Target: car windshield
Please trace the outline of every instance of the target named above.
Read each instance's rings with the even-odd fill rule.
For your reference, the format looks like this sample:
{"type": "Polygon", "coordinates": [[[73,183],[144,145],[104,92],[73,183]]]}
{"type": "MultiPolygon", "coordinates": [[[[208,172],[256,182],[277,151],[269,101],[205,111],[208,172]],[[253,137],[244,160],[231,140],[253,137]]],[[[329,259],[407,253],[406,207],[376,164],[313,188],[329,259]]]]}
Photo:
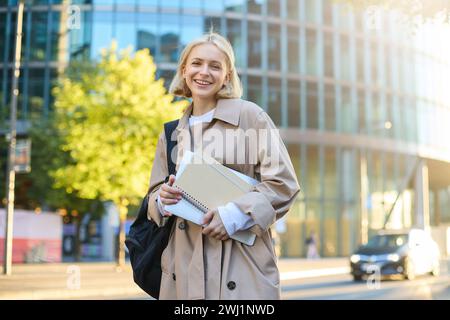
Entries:
{"type": "Polygon", "coordinates": [[[366,247],[373,248],[396,248],[401,246],[407,243],[407,235],[405,234],[401,234],[397,235],[377,235],[371,238],[368,242],[366,246],[366,247]]]}

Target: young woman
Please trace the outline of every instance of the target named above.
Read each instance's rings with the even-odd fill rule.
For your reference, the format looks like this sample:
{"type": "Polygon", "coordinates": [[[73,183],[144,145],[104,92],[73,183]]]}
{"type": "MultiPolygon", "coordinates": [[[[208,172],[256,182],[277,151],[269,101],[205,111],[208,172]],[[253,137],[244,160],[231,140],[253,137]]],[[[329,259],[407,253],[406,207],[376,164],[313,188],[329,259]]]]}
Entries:
{"type": "MultiPolygon", "coordinates": [[[[234,54],[230,43],[223,37],[215,33],[209,33],[187,45],[181,55],[177,71],[170,88],[172,94],[192,99],[192,103],[185,111],[175,131],[178,148],[178,162],[185,150],[204,152],[207,148],[215,159],[227,166],[259,181],[251,192],[205,214],[203,227],[177,217],[168,245],[161,258],[162,272],[160,299],[280,299],[280,281],[270,229],[271,225],[288,211],[300,189],[287,151],[267,113],[254,103],[240,99],[242,92],[241,84],[234,65],[234,54]],[[228,238],[236,232],[248,229],[257,235],[253,247],[228,238]],[[238,134],[229,140],[230,133],[248,133],[247,139],[238,134]]],[[[166,184],[165,180],[168,174],[166,148],[166,139],[163,132],[160,136],[151,175],[148,216],[160,225],[170,213],[164,210],[165,205],[177,203],[181,198],[181,194],[173,185],[176,177],[170,176],[166,184]]],[[[214,189],[214,180],[210,185],[214,189]]]]}

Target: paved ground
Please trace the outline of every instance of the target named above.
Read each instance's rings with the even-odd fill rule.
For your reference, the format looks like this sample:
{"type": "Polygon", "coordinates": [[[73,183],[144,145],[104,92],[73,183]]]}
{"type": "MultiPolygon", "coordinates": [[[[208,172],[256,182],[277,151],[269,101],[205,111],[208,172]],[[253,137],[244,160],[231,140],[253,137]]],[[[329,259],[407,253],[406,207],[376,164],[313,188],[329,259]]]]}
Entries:
{"type": "MultiPolygon", "coordinates": [[[[149,297],[133,282],[131,266],[127,264],[122,270],[117,270],[115,264],[111,263],[84,263],[36,264],[27,264],[13,265],[11,276],[0,275],[0,299],[85,299],[102,297],[106,299],[117,297],[149,297]]],[[[344,258],[326,258],[317,260],[293,259],[280,259],[279,264],[282,282],[293,279],[310,278],[349,273],[348,260],[344,258]]]]}

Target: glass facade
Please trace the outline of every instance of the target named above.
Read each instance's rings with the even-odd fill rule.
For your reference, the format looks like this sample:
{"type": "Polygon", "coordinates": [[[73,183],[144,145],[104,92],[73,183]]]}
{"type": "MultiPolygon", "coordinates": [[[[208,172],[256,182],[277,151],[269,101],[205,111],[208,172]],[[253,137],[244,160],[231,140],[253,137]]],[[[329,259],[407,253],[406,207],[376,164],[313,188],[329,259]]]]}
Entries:
{"type": "MultiPolygon", "coordinates": [[[[180,52],[189,41],[212,29],[226,35],[235,49],[237,66],[244,86],[245,98],[255,102],[268,112],[284,137],[303,191],[286,219],[287,233],[281,234],[282,254],[288,256],[301,256],[305,255],[304,238],[313,230],[318,234],[320,253],[324,256],[347,256],[361,240],[361,210],[364,202],[368,212],[369,232],[382,228],[388,216],[390,227],[407,227],[414,224],[414,184],[408,178],[415,160],[419,157],[429,159],[431,224],[450,223],[450,181],[436,183],[432,172],[442,165],[449,170],[450,130],[450,93],[444,86],[450,82],[450,56],[436,53],[426,30],[420,32],[413,41],[398,30],[391,16],[386,15],[379,29],[371,29],[365,24],[361,14],[350,11],[342,5],[329,0],[222,0],[218,1],[142,0],[34,0],[25,9],[19,105],[19,120],[48,115],[52,108],[51,88],[54,80],[71,60],[97,59],[101,49],[108,47],[114,38],[120,48],[149,49],[158,65],[158,76],[164,78],[167,86],[173,75],[180,52]],[[363,153],[367,159],[368,196],[361,201],[361,173],[359,169],[363,153]],[[423,148],[431,151],[423,155],[423,148]]],[[[16,0],[0,0],[0,113],[3,123],[8,119],[16,11],[16,0]]]]}

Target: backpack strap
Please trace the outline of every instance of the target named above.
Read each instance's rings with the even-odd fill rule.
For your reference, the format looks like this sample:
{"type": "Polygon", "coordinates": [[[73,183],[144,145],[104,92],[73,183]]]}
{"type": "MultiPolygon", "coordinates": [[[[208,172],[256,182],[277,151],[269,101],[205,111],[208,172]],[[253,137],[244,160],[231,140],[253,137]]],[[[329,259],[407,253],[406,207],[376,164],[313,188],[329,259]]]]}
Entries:
{"type": "Polygon", "coordinates": [[[166,140],[166,150],[167,160],[168,170],[169,176],[176,173],[176,167],[175,163],[171,157],[172,151],[176,146],[177,144],[177,140],[173,141],[172,138],[172,134],[173,132],[176,128],[179,122],[179,120],[178,119],[166,123],[164,124],[164,128],[166,140]]]}

